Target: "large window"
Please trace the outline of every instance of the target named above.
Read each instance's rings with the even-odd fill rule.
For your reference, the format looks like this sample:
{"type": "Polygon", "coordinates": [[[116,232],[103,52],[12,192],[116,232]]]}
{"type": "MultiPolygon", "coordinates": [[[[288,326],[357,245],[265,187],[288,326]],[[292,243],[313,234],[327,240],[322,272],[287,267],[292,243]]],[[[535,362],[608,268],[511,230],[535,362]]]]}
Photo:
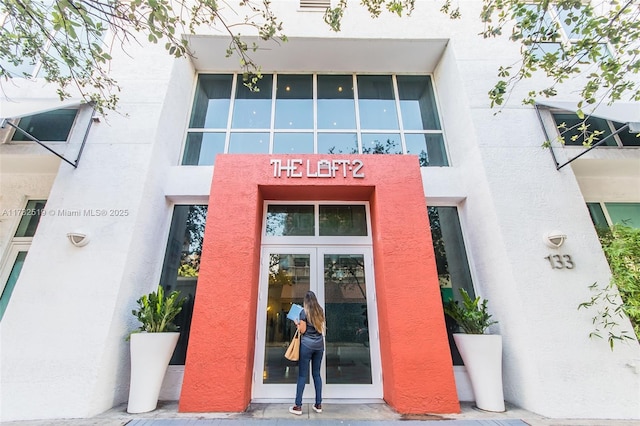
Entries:
{"type": "Polygon", "coordinates": [[[201,205],[180,205],[175,206],[169,235],[165,253],[165,257],[160,282],[166,291],[180,290],[181,296],[187,298],[182,310],[176,318],[175,322],[179,327],[180,335],[177,347],[170,362],[173,365],[184,365],[189,337],[196,287],[199,274],[200,262],[207,211],[207,206],[201,205]]]}
{"type": "Polygon", "coordinates": [[[198,80],[182,162],[183,165],[213,165],[218,153],[321,154],[411,154],[419,156],[420,166],[449,166],[431,78],[425,75],[356,75],[266,74],[258,83],[259,91],[253,91],[244,86],[241,75],[219,74],[201,74],[198,80]]]}
{"type": "MultiPolygon", "coordinates": [[[[552,114],[560,135],[560,139],[565,145],[578,146],[584,145],[586,141],[593,139],[592,145],[606,138],[625,125],[622,123],[611,121],[596,117],[589,117],[585,120],[579,118],[576,113],[566,112],[553,112],[552,114]]],[[[613,136],[608,138],[602,146],[625,147],[636,147],[640,146],[640,139],[636,133],[631,133],[626,129],[613,136]]]]}
{"type": "Polygon", "coordinates": [[[10,246],[2,268],[0,271],[0,320],[1,321],[8,306],[10,299],[27,256],[30,245],[39,223],[40,218],[46,204],[46,200],[29,200],[26,204],[26,208],[10,212],[20,216],[20,220],[10,246]]]}
{"type": "MultiPolygon", "coordinates": [[[[475,297],[464,241],[456,207],[429,207],[428,210],[438,276],[443,304],[452,299],[460,300],[460,288],[465,289],[471,297],[475,297]]],[[[454,365],[464,365],[453,339],[453,334],[458,328],[454,320],[445,314],[445,319],[450,348],[454,365]]]]}

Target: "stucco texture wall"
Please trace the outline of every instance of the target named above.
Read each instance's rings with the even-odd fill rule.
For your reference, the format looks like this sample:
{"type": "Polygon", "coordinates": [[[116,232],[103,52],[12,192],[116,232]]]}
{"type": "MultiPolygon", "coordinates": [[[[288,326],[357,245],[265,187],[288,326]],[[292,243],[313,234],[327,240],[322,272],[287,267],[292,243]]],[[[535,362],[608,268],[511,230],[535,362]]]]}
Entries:
{"type": "MultiPolygon", "coordinates": [[[[340,156],[340,159],[362,159],[365,177],[361,179],[338,177],[332,178],[275,178],[269,155],[219,155],[216,160],[203,247],[201,266],[179,410],[183,412],[243,411],[250,402],[253,366],[259,271],[260,236],[263,200],[370,200],[371,207],[377,303],[379,319],[384,398],[394,409],[404,413],[448,413],[460,411],[446,334],[428,219],[417,158],[413,156],[340,156]]],[[[337,157],[309,155],[298,157],[316,164],[318,160],[337,157]]],[[[293,400],[295,390],[293,385],[290,393],[293,400]]],[[[291,156],[279,156],[284,161],[291,156]]]]}

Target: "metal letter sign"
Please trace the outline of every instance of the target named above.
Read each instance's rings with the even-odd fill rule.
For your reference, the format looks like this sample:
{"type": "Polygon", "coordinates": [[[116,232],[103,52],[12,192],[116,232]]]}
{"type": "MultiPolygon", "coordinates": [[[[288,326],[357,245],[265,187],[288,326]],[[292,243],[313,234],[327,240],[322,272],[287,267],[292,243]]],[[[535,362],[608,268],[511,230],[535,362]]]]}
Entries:
{"type": "Polygon", "coordinates": [[[273,167],[274,177],[279,178],[283,177],[292,178],[300,178],[304,177],[313,178],[333,178],[342,176],[344,178],[352,177],[353,178],[364,178],[365,174],[361,171],[364,166],[362,160],[348,160],[344,159],[340,160],[319,160],[313,164],[311,160],[306,161],[306,167],[302,167],[305,163],[302,159],[288,159],[284,162],[280,159],[271,159],[270,163],[273,167]]]}

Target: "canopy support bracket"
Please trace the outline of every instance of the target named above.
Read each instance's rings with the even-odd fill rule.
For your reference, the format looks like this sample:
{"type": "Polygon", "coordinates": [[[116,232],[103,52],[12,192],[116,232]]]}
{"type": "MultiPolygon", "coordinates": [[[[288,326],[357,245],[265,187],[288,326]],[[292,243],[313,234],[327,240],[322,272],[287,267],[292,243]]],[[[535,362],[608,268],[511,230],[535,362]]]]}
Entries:
{"type": "Polygon", "coordinates": [[[556,169],[559,170],[563,167],[582,156],[590,151],[595,148],[603,144],[609,139],[621,132],[622,130],[626,130],[629,126],[628,122],[614,132],[604,138],[591,146],[587,149],[579,154],[575,156],[561,165],[556,164],[556,169]]]}
{"type": "MultiPolygon", "coordinates": [[[[633,133],[635,129],[634,125],[637,123],[626,123],[621,127],[601,140],[596,143],[592,145],[587,149],[562,164],[559,164],[552,145],[549,143],[549,149],[557,171],[590,151],[595,148],[604,144],[608,140],[622,131],[630,128],[633,133]]],[[[544,134],[547,141],[550,141],[549,135],[543,120],[537,103],[534,107],[544,134]]]]}

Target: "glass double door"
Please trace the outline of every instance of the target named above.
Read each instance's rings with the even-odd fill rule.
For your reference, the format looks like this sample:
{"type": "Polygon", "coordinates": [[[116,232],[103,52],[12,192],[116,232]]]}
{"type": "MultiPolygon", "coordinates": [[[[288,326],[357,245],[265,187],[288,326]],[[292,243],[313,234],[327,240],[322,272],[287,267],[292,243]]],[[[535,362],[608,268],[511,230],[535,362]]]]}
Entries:
{"type": "MultiPolygon", "coordinates": [[[[284,353],[295,331],[295,324],[285,317],[293,303],[303,305],[303,298],[309,290],[314,291],[326,314],[325,354],[321,369],[324,399],[382,399],[382,383],[371,247],[334,247],[263,247],[259,295],[253,391],[253,400],[263,400],[294,399],[299,365],[284,358],[284,353]]],[[[308,376],[303,398],[314,398],[313,385],[308,376]]]]}

